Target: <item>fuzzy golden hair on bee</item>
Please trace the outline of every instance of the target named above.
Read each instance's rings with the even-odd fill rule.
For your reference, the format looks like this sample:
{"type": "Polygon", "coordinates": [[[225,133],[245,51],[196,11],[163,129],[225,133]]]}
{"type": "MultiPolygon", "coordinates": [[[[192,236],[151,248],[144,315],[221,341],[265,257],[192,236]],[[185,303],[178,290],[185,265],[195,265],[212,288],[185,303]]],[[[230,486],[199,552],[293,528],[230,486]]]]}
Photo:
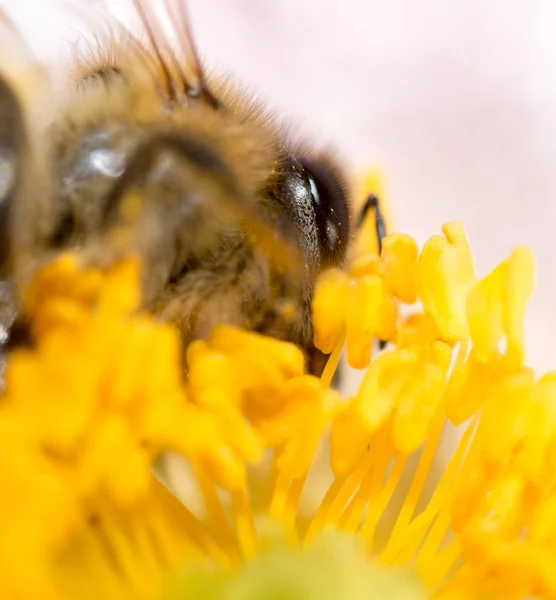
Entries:
{"type": "MultiPolygon", "coordinates": [[[[149,56],[144,46],[135,45],[135,39],[127,33],[106,24],[103,34],[96,33],[91,40],[84,36],[73,44],[70,58],[69,85],[84,90],[101,83],[108,86],[118,77],[126,78],[125,72],[126,56],[131,55],[138,61],[143,57],[149,56]]],[[[148,69],[150,61],[146,63],[148,69]]]]}
{"type": "Polygon", "coordinates": [[[134,118],[146,120],[159,117],[178,124],[193,119],[207,125],[209,131],[211,122],[225,133],[237,128],[244,129],[234,140],[240,157],[242,147],[248,152],[258,153],[267,172],[267,163],[262,159],[271,152],[274,156],[280,151],[275,139],[280,135],[273,113],[252,92],[239,85],[234,77],[215,75],[204,68],[190,39],[189,25],[181,1],[166,2],[173,11],[168,15],[177,31],[173,37],[182,41],[176,45],[163,39],[162,25],[154,18],[153,6],[145,2],[134,2],[139,18],[140,32],[134,32],[102,10],[103,19],[92,39],[85,38],[73,54],[64,118],[67,122],[88,120],[89,114],[93,119],[114,118],[126,120],[132,106],[134,118]],[[257,143],[257,152],[252,146],[257,143]]]}
{"type": "Polygon", "coordinates": [[[103,35],[104,43],[98,43],[90,54],[91,61],[80,61],[84,76],[97,76],[104,80],[114,74],[125,73],[126,69],[135,70],[138,66],[143,70],[149,71],[162,98],[169,105],[189,103],[199,99],[217,108],[218,102],[208,89],[192,35],[185,3],[180,0],[164,0],[160,3],[146,0],[132,0],[135,16],[138,23],[139,33],[134,32],[120,21],[114,18],[106,3],[101,1],[93,3],[105,18],[105,25],[108,35],[103,35]],[[89,65],[94,67],[96,62],[98,69],[90,73],[89,65]]]}
{"type": "MultiPolygon", "coordinates": [[[[144,308],[177,325],[186,346],[193,338],[204,337],[217,322],[224,322],[295,342],[305,349],[310,363],[317,354],[312,337],[311,303],[316,277],[323,268],[344,265],[353,233],[350,197],[341,166],[331,152],[320,152],[306,143],[298,143],[272,110],[233,79],[209,72],[200,61],[183,0],[131,0],[137,31],[110,14],[107,1],[90,2],[92,30],[74,49],[69,76],[57,100],[57,110],[45,119],[46,127],[33,124],[20,137],[34,150],[18,156],[17,167],[33,173],[31,184],[17,183],[10,198],[9,243],[11,253],[20,259],[10,274],[17,282],[62,251],[71,249],[83,263],[104,266],[123,256],[135,255],[140,261],[144,308]]],[[[19,87],[15,96],[7,92],[0,102],[15,98],[19,109],[19,87]]],[[[8,92],[15,89],[5,77],[8,92]]]]}

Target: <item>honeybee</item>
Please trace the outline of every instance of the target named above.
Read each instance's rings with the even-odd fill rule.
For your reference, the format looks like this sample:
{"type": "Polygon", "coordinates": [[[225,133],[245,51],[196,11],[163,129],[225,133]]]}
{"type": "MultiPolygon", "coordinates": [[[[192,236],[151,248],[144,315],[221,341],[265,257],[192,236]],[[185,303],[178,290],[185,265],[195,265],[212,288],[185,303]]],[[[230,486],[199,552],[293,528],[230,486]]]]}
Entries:
{"type": "MultiPolygon", "coordinates": [[[[319,373],[325,360],[313,343],[311,304],[316,278],[324,268],[344,265],[358,219],[354,216],[344,174],[329,155],[307,151],[291,143],[271,113],[244,96],[235,85],[208,75],[201,66],[182,0],[132,0],[143,32],[135,34],[115,20],[108,28],[109,36],[88,49],[87,56],[76,56],[72,82],[57,94],[51,117],[37,116],[32,100],[52,93],[47,75],[28,50],[5,15],[2,20],[3,71],[0,78],[0,156],[9,173],[0,190],[2,267],[19,288],[39,266],[70,248],[88,264],[104,265],[130,253],[140,257],[143,307],[177,326],[186,347],[191,340],[204,337],[217,322],[224,322],[294,342],[306,351],[311,372],[319,373]]],[[[14,326],[13,340],[20,338],[25,325],[14,326]]],[[[375,202],[370,198],[362,214],[375,202]]]]}

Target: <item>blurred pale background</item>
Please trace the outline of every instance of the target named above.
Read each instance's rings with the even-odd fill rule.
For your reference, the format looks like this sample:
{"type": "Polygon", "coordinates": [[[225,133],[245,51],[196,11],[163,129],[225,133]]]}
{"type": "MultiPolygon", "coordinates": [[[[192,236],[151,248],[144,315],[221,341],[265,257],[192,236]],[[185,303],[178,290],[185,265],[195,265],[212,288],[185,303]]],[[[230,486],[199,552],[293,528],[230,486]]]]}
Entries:
{"type": "MultiPolygon", "coordinates": [[[[553,0],[286,0],[190,0],[191,13],[200,50],[209,66],[236,74],[242,82],[261,93],[268,103],[290,117],[298,128],[324,145],[332,145],[355,169],[378,163],[387,175],[390,200],[394,207],[396,229],[410,232],[421,242],[447,220],[461,220],[466,225],[481,273],[506,256],[513,245],[532,245],[538,259],[539,287],[528,316],[529,361],[543,369],[556,365],[556,171],[554,167],[556,156],[556,5],[553,0]]],[[[46,60],[53,60],[59,51],[67,52],[78,28],[65,11],[47,0],[0,0],[0,6],[9,7],[46,60]]],[[[67,7],[77,2],[66,0],[67,7]]]]}

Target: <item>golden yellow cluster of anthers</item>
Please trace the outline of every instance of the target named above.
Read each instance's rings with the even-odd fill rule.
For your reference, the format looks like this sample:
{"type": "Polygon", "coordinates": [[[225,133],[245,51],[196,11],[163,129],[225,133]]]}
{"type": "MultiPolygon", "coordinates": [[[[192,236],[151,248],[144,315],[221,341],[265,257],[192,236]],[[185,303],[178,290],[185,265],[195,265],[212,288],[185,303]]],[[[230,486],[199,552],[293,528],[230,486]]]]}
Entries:
{"type": "MultiPolygon", "coordinates": [[[[384,241],[382,254],[364,253],[353,261],[348,272],[330,271],[318,283],[314,307],[317,346],[332,355],[321,379],[305,374],[302,352],[293,345],[222,325],[206,340],[193,343],[187,351],[189,378],[183,379],[183,359],[176,332],[138,312],[136,265],[125,263],[106,271],[81,270],[73,256],[65,256],[39,273],[22,300],[33,329],[35,345],[9,356],[0,414],[0,554],[2,598],[271,598],[275,584],[285,597],[400,598],[520,598],[529,593],[549,598],[556,593],[556,373],[537,379],[523,363],[523,315],[533,284],[533,263],[529,250],[519,249],[484,278],[478,281],[462,225],[449,223],[421,249],[406,235],[392,234],[384,241]],[[330,530],[346,532],[361,543],[368,565],[381,565],[373,576],[353,581],[349,565],[342,566],[346,588],[324,585],[318,595],[294,593],[295,582],[269,577],[281,562],[276,557],[265,566],[263,593],[248,577],[239,584],[233,575],[261,562],[269,547],[253,496],[266,476],[265,513],[282,526],[297,562],[330,530]],[[204,503],[197,513],[180,502],[152,474],[152,462],[169,450],[187,458],[204,503]],[[300,498],[319,445],[329,430],[333,479],[313,514],[299,516],[300,498]],[[344,400],[328,387],[345,343],[349,364],[366,371],[356,396],[344,400]],[[384,587],[384,565],[413,564],[429,589],[425,596],[384,587]],[[443,429],[465,423],[463,434],[444,471],[435,482],[431,469],[443,429]],[[210,565],[222,585],[210,587],[203,578],[186,576],[191,565],[210,565]],[[260,465],[266,452],[273,452],[272,467],[255,486],[248,466],[260,465]],[[395,345],[371,360],[371,343],[377,337],[395,345]],[[420,300],[421,308],[405,319],[400,307],[420,300]],[[390,528],[379,527],[389,511],[394,520],[390,528]],[[403,491],[403,475],[412,474],[408,489],[403,491]],[[430,496],[425,493],[427,480],[436,484],[430,496]]],[[[324,560],[308,560],[307,570],[295,571],[299,586],[327,579],[335,569],[324,560]]],[[[392,582],[403,575],[392,569],[392,582]]]]}

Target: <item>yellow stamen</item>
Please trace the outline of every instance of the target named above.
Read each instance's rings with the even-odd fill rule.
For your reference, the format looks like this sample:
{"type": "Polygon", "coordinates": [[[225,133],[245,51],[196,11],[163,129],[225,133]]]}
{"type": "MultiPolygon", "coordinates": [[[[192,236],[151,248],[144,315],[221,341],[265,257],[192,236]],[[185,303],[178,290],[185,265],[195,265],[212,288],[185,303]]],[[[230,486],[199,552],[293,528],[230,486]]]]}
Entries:
{"type": "Polygon", "coordinates": [[[332,352],[326,363],[325,367],[321,376],[321,380],[323,387],[328,388],[331,384],[335,373],[338,367],[342,352],[345,341],[344,335],[340,334],[335,344],[332,352]]]}
{"type": "Polygon", "coordinates": [[[330,270],[321,277],[317,284],[313,306],[313,321],[315,328],[315,345],[325,354],[332,352],[345,326],[345,308],[349,300],[349,280],[347,274],[339,270],[330,270]]]}
{"type": "Polygon", "coordinates": [[[283,514],[283,522],[287,530],[290,542],[292,546],[297,546],[299,541],[295,521],[299,500],[303,491],[307,479],[308,473],[307,471],[306,473],[292,481],[287,496],[283,514]]]}
{"type": "Polygon", "coordinates": [[[336,477],[332,483],[328,488],[325,495],[320,504],[312,520],[305,537],[305,543],[309,543],[313,541],[318,534],[324,529],[329,510],[334,500],[338,495],[346,482],[347,476],[336,477]]]}
{"type": "Polygon", "coordinates": [[[383,280],[376,276],[368,275],[353,283],[353,290],[346,320],[347,334],[347,362],[351,367],[360,369],[368,366],[371,356],[371,350],[373,338],[378,325],[378,313],[382,302],[383,288],[383,280]]]}
{"type": "Polygon", "coordinates": [[[220,540],[225,553],[233,557],[237,557],[237,546],[230,526],[221,503],[216,489],[213,483],[204,473],[202,467],[197,467],[196,472],[197,478],[203,497],[209,519],[215,537],[220,540]]]}
{"type": "Polygon", "coordinates": [[[455,494],[451,487],[455,478],[476,426],[476,419],[467,428],[450,460],[434,493],[426,509],[409,525],[407,533],[408,537],[416,535],[434,521],[433,527],[427,536],[418,556],[417,564],[421,574],[430,585],[435,588],[447,573],[441,570],[434,556],[446,534],[451,517],[451,508],[455,494]]]}
{"type": "Polygon", "coordinates": [[[467,303],[468,320],[476,358],[483,363],[495,358],[504,334],[507,340],[506,359],[508,368],[516,368],[522,364],[524,355],[522,326],[525,309],[533,288],[533,260],[530,251],[525,248],[517,248],[511,256],[471,289],[467,303]]]}
{"type": "MultiPolygon", "coordinates": [[[[278,465],[281,460],[284,450],[282,447],[280,451],[276,453],[274,461],[273,472],[278,474],[274,479],[272,488],[273,490],[270,506],[269,513],[273,518],[284,521],[288,528],[292,540],[296,539],[294,532],[294,524],[296,508],[304,486],[308,471],[307,471],[299,477],[290,482],[290,479],[281,472],[278,465]]],[[[325,388],[329,387],[339,363],[344,342],[344,337],[341,335],[328,359],[321,377],[321,385],[325,388]]]]}
{"type": "Polygon", "coordinates": [[[476,281],[476,277],[468,244],[462,228],[457,224],[448,224],[442,229],[446,237],[434,236],[429,239],[422,249],[417,266],[417,293],[422,302],[426,312],[430,315],[438,327],[441,339],[451,343],[469,338],[469,328],[466,316],[466,307],[467,295],[476,281]]]}
{"type": "Polygon", "coordinates": [[[336,527],[338,526],[341,516],[349,500],[362,482],[372,465],[374,457],[369,453],[358,466],[344,482],[337,494],[330,504],[327,511],[325,526],[336,527]]]}
{"type": "Polygon", "coordinates": [[[287,498],[291,483],[291,479],[280,472],[276,481],[269,508],[269,516],[279,521],[282,520],[287,504],[287,498]]]}
{"type": "Polygon", "coordinates": [[[371,465],[368,471],[362,480],[360,485],[354,496],[345,509],[339,521],[339,528],[343,531],[354,533],[358,530],[368,503],[372,503],[376,500],[380,487],[380,481],[376,474],[377,470],[375,465],[371,465]]]}
{"type": "Polygon", "coordinates": [[[377,500],[383,485],[383,475],[391,458],[391,450],[389,447],[388,432],[385,428],[367,444],[367,459],[372,457],[367,472],[364,476],[356,493],[342,515],[339,526],[342,530],[349,531],[355,533],[360,525],[367,504],[371,505],[377,500]]]}
{"type": "Polygon", "coordinates": [[[413,304],[417,298],[416,282],[415,277],[418,255],[418,250],[416,242],[411,237],[404,234],[391,234],[384,239],[381,256],[384,262],[384,276],[385,282],[396,296],[403,302],[407,304],[413,304]]]}
{"type": "Polygon", "coordinates": [[[230,557],[209,532],[204,524],[185,506],[163,486],[161,484],[153,485],[154,497],[156,501],[162,508],[161,514],[165,515],[167,521],[166,530],[177,530],[195,542],[201,551],[218,565],[223,568],[227,568],[231,565],[230,557]]]}
{"type": "Polygon", "coordinates": [[[421,455],[416,472],[404,503],[399,514],[387,545],[381,556],[381,560],[387,564],[392,562],[396,557],[400,547],[403,543],[404,537],[411,519],[414,513],[418,501],[420,497],[434,458],[441,435],[444,422],[443,415],[438,414],[431,428],[431,432],[426,442],[421,455]]]}
{"type": "Polygon", "coordinates": [[[244,558],[250,558],[256,555],[259,547],[259,543],[253,517],[247,492],[244,488],[232,491],[233,506],[236,519],[236,526],[238,542],[241,551],[244,558]]]}
{"type": "Polygon", "coordinates": [[[380,518],[386,509],[399,483],[406,465],[407,456],[398,456],[377,500],[370,506],[362,526],[359,532],[359,536],[367,541],[368,546],[371,547],[376,526],[380,518]]]}
{"type": "Polygon", "coordinates": [[[299,557],[326,531],[342,531],[362,540],[370,564],[416,566],[422,579],[442,598],[473,597],[509,598],[527,593],[552,598],[556,593],[556,507],[556,375],[552,372],[539,379],[524,365],[523,316],[534,283],[531,254],[522,248],[478,283],[467,240],[460,224],[449,224],[418,253],[414,240],[398,233],[385,238],[381,257],[366,250],[353,261],[348,272],[333,271],[319,281],[313,309],[317,345],[330,355],[320,380],[306,373],[302,351],[294,345],[226,326],[218,326],[205,341],[196,341],[187,349],[187,381],[183,380],[180,343],[175,331],[138,313],[138,265],[124,264],[102,271],[82,272],[76,259],[66,255],[39,274],[24,295],[24,305],[36,343],[9,356],[0,421],[0,468],[5,486],[0,509],[0,530],[6,543],[0,555],[6,574],[0,590],[5,597],[33,597],[38,589],[54,600],[70,597],[160,597],[163,589],[188,566],[202,562],[224,582],[245,561],[251,570],[272,544],[259,527],[256,511],[261,506],[279,523],[299,557]],[[175,499],[150,473],[151,464],[167,451],[182,454],[193,469],[202,505],[194,511],[175,499]],[[330,386],[344,347],[350,363],[367,370],[355,396],[344,402],[330,386]],[[438,481],[432,482],[430,472],[446,421],[469,424],[438,481]],[[311,476],[320,464],[314,458],[330,428],[330,465],[335,477],[321,498],[315,499],[311,476]],[[274,451],[268,504],[255,500],[264,455],[274,451]],[[417,467],[399,510],[396,497],[409,460],[421,451],[417,467]],[[395,349],[370,357],[375,337],[396,341],[395,349]],[[425,311],[400,320],[401,304],[412,304],[418,295],[425,311]],[[388,539],[379,538],[377,527],[393,508],[395,521],[388,539]],[[317,507],[311,515],[300,509],[302,493],[317,507]],[[21,565],[27,560],[38,566],[33,579],[27,578],[21,565]],[[425,483],[436,484],[433,493],[424,497],[425,483]]]}

